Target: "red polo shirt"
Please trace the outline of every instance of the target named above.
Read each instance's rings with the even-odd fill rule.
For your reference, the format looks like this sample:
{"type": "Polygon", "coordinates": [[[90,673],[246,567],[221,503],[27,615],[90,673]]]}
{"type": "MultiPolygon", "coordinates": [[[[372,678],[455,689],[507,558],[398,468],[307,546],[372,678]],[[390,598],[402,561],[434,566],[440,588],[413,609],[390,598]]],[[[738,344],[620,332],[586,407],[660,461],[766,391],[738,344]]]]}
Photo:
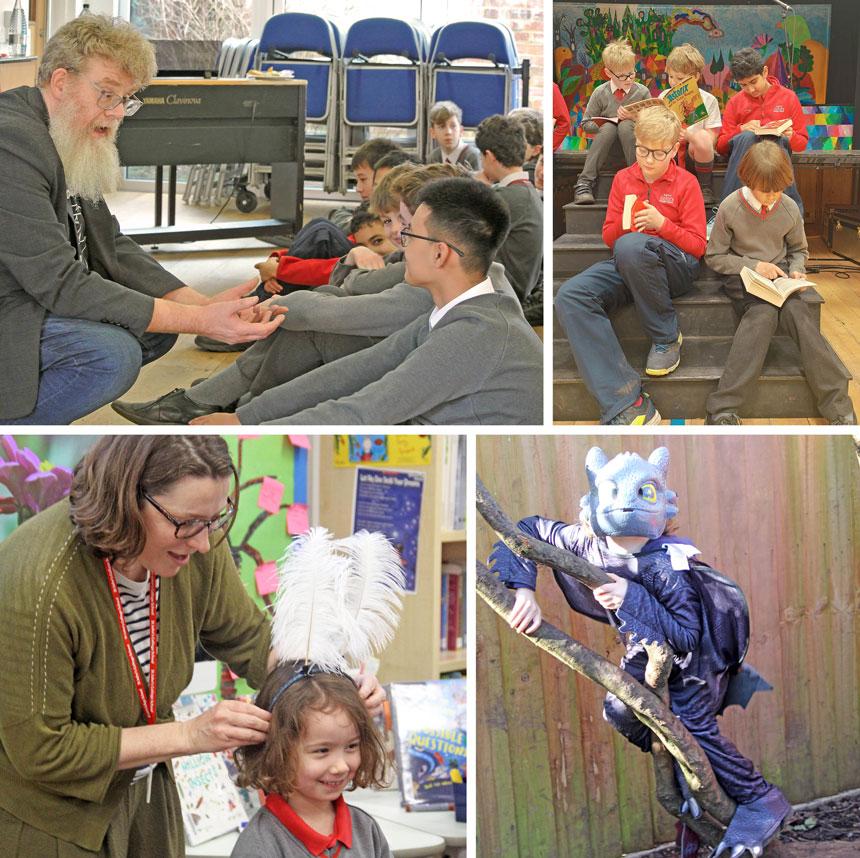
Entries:
{"type": "Polygon", "coordinates": [[[339,842],[349,850],[352,842],[352,827],[350,810],[341,795],[334,801],[335,811],[334,831],[329,835],[321,834],[307,825],[282,797],[271,794],[266,797],[265,807],[296,837],[302,842],[312,855],[321,856],[324,850],[334,848],[339,842]]]}

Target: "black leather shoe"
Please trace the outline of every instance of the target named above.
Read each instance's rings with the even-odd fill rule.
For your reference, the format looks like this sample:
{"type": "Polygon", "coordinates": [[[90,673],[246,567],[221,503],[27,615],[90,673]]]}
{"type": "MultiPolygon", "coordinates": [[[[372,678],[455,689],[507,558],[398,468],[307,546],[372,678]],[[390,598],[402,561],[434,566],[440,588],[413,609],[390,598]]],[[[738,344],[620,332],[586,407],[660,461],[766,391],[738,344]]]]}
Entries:
{"type": "Polygon", "coordinates": [[[188,399],[183,388],[178,388],[160,397],[147,402],[135,403],[118,400],[111,404],[112,409],[130,422],[140,425],[173,424],[188,424],[191,419],[212,413],[220,409],[213,406],[199,405],[188,399]]]}
{"type": "Polygon", "coordinates": [[[231,344],[202,335],[195,336],[195,345],[202,350],[212,352],[227,352],[244,351],[254,344],[254,341],[249,341],[231,344]]]}

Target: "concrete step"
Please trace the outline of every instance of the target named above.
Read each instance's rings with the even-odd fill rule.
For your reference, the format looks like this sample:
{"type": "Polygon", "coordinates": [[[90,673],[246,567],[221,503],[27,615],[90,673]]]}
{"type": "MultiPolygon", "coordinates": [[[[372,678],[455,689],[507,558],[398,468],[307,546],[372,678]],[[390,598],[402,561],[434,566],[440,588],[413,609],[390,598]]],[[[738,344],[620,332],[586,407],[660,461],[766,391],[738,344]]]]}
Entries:
{"type": "MultiPolygon", "coordinates": [[[[685,336],[679,368],[669,375],[661,378],[648,376],[643,372],[649,344],[636,340],[622,340],[621,345],[632,365],[641,374],[644,390],[649,393],[663,419],[703,419],[706,414],[706,398],[716,388],[727,359],[732,340],[730,336],[701,337],[685,336]]],[[[819,417],[816,404],[803,373],[799,353],[794,343],[787,337],[778,335],[771,341],[762,375],[747,406],[739,416],[762,419],[819,417]]],[[[585,387],[566,341],[555,341],[554,346],[554,421],[599,421],[599,408],[585,387]]],[[[850,378],[850,374],[843,364],[844,377],[850,378]]]]}
{"type": "MultiPolygon", "coordinates": [[[[730,301],[721,288],[719,279],[699,278],[688,293],[673,300],[684,339],[695,336],[733,336],[739,322],[730,301]]],[[[640,339],[648,344],[648,339],[642,328],[634,305],[630,304],[613,313],[612,325],[618,339],[640,339]]],[[[820,329],[820,315],[823,298],[812,287],[799,295],[808,305],[820,329]]],[[[554,339],[567,340],[560,322],[554,315],[553,332],[554,339]]],[[[566,279],[561,278],[553,280],[554,297],[566,279]]]]}

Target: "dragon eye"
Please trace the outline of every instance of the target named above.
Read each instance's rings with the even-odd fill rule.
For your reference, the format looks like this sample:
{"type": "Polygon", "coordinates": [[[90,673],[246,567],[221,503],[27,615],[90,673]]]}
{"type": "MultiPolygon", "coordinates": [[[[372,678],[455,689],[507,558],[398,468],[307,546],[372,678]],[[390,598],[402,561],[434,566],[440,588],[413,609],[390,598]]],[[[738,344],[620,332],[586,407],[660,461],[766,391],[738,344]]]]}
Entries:
{"type": "Polygon", "coordinates": [[[645,500],[654,503],[657,498],[656,486],[652,483],[645,483],[639,488],[639,493],[645,500]]]}

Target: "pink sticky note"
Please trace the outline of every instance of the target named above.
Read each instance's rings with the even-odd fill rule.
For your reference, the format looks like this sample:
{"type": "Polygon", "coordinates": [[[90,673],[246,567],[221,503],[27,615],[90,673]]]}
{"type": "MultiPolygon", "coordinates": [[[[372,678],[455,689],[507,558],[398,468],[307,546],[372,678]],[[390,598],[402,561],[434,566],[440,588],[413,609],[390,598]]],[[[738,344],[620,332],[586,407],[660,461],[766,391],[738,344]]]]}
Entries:
{"type": "Polygon", "coordinates": [[[295,447],[301,447],[306,449],[310,449],[310,443],[307,435],[291,434],[288,437],[291,444],[295,447]]]}
{"type": "Polygon", "coordinates": [[[295,535],[305,533],[309,530],[308,512],[307,505],[303,504],[292,504],[287,509],[286,521],[288,534],[295,535]]]}
{"type": "Polygon", "coordinates": [[[279,581],[277,566],[276,562],[266,562],[257,567],[255,571],[255,575],[257,590],[261,596],[270,594],[276,591],[278,587],[279,581]]]}
{"type": "Polygon", "coordinates": [[[281,500],[285,490],[284,484],[277,480],[267,476],[263,480],[257,503],[258,507],[276,515],[279,511],[281,500]]]}
{"type": "Polygon", "coordinates": [[[257,439],[261,437],[259,434],[239,434],[236,439],[257,439]]]}

